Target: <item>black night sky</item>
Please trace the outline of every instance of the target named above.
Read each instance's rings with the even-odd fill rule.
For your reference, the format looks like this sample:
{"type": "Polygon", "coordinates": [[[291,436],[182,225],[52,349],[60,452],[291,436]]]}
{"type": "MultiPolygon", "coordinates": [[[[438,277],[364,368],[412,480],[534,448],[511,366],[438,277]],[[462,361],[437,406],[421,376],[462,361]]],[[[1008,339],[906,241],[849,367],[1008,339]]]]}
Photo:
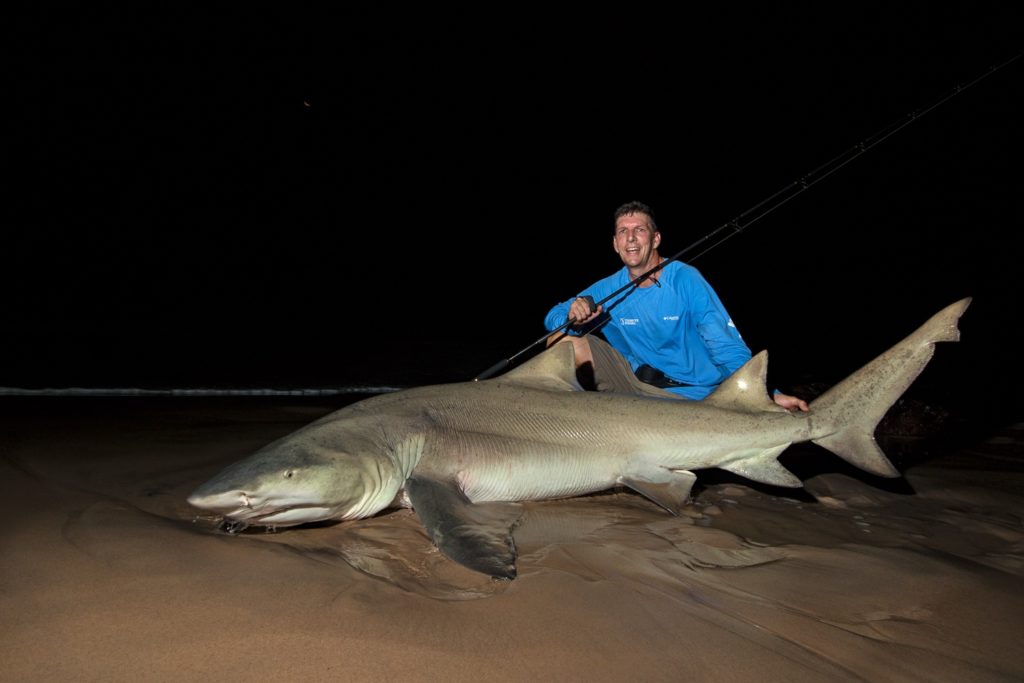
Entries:
{"type": "Polygon", "coordinates": [[[327,14],[125,16],[113,13],[20,17],[7,28],[16,78],[8,140],[0,386],[321,386],[466,380],[539,339],[546,309],[621,265],[611,248],[612,211],[634,198],[654,206],[663,235],[663,255],[672,255],[864,141],[976,81],[694,262],[714,285],[753,350],[770,349],[770,377],[782,384],[807,376],[833,382],[896,342],[949,302],[972,295],[959,344],[941,345],[922,379],[975,409],[1001,411],[1019,398],[1021,333],[1019,325],[1023,60],[1020,27],[1000,9],[937,10],[916,2],[901,9],[711,11],[556,17],[511,7],[507,16],[436,10],[384,15],[360,9],[327,14]]]}

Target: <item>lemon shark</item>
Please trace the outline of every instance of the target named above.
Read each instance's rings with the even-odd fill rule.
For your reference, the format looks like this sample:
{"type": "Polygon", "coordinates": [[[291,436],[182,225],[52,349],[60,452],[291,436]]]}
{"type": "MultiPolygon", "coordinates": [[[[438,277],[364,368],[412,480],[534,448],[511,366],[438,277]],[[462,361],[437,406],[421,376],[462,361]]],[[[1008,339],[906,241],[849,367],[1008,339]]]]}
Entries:
{"type": "Polygon", "coordinates": [[[392,507],[412,508],[440,552],[468,568],[505,580],[516,576],[516,551],[513,532],[522,512],[521,502],[578,496],[626,486],[675,515],[683,511],[700,469],[720,468],[759,483],[798,488],[803,483],[777,460],[791,444],[811,441],[862,470],[883,477],[900,476],[874,439],[876,425],[932,359],[935,342],[959,340],[958,320],[971,301],[967,297],[940,310],[914,332],[812,401],[809,413],[789,412],[773,403],[766,388],[767,351],[755,355],[701,402],[682,399],[637,381],[624,358],[597,337],[591,338],[598,391],[583,390],[577,378],[572,344],[556,343],[505,374],[484,380],[413,387],[364,399],[327,415],[263,447],[198,486],[187,500],[192,506],[221,515],[229,532],[249,526],[286,527],[315,522],[366,518],[392,507]]]}

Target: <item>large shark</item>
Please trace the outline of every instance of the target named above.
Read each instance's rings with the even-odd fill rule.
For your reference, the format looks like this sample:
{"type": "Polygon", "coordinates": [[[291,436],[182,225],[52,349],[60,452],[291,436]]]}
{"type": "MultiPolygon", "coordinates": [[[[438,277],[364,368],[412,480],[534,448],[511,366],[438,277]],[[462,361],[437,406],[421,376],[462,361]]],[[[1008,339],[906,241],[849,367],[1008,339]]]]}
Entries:
{"type": "Polygon", "coordinates": [[[766,388],[767,351],[755,355],[703,401],[685,401],[635,380],[625,360],[600,339],[591,338],[598,391],[584,391],[578,383],[571,343],[554,344],[510,372],[486,380],[408,388],[355,402],[267,445],[200,485],[187,499],[192,506],[223,515],[229,531],[252,525],[284,527],[322,521],[364,519],[390,507],[412,507],[438,549],[452,560],[496,578],[516,577],[516,552],[512,533],[522,510],[521,501],[573,497],[624,485],[677,515],[687,503],[699,469],[720,468],[760,483],[797,488],[802,482],[776,460],[790,444],[812,441],[862,470],[884,477],[900,476],[873,438],[877,423],[931,360],[936,342],[959,340],[958,320],[971,301],[967,297],[944,308],[907,337],[814,400],[808,413],[789,413],[772,402],[766,388]]]}

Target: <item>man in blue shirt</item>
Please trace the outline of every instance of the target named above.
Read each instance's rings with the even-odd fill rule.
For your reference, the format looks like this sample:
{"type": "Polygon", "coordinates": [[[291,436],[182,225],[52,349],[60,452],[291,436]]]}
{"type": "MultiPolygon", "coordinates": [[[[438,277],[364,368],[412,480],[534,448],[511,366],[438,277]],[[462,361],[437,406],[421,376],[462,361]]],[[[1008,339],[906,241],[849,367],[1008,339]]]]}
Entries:
{"type": "MultiPolygon", "coordinates": [[[[624,356],[640,379],[685,398],[697,400],[703,399],[753,355],[713,289],[696,268],[676,261],[667,264],[634,287],[626,287],[631,282],[663,261],[657,250],[661,240],[651,208],[640,202],[629,202],[616,209],[613,246],[625,265],[622,269],[588,287],[577,297],[555,305],[545,316],[545,328],[553,331],[573,319],[573,332],[579,334],[599,324],[602,336],[624,356]],[[621,289],[622,294],[591,311],[591,302],[602,300],[621,289]]],[[[577,366],[593,361],[586,336],[571,335],[564,338],[576,347],[577,366]]],[[[776,391],[773,397],[777,404],[788,410],[808,411],[807,401],[776,391]]]]}

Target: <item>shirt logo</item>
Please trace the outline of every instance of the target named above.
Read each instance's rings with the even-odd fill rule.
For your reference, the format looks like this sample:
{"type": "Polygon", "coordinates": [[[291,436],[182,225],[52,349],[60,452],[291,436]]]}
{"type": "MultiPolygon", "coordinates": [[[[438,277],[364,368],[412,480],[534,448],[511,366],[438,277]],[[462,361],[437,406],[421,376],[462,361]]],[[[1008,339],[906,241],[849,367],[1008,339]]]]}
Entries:
{"type": "Polygon", "coordinates": [[[671,315],[669,316],[665,316],[664,315],[663,320],[668,321],[672,321],[679,320],[680,316],[676,315],[671,315]]]}
{"type": "Polygon", "coordinates": [[[639,318],[620,318],[620,324],[624,326],[634,326],[639,324],[639,318]]]}

